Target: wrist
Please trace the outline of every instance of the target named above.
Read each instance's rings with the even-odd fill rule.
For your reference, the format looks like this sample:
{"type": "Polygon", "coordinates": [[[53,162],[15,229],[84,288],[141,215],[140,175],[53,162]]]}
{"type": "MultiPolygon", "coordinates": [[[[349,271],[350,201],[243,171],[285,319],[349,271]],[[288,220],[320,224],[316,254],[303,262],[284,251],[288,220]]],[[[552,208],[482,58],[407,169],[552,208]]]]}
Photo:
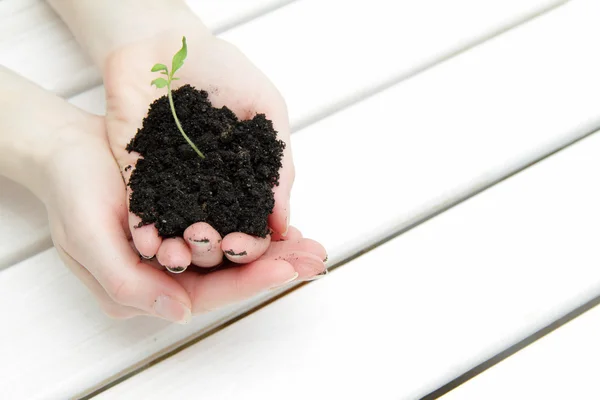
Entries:
{"type": "Polygon", "coordinates": [[[0,174],[21,184],[42,198],[47,178],[47,167],[56,147],[57,132],[85,118],[85,113],[71,106],[64,100],[45,91],[34,84],[15,74],[7,69],[0,67],[0,85],[2,89],[0,93],[0,174]]]}

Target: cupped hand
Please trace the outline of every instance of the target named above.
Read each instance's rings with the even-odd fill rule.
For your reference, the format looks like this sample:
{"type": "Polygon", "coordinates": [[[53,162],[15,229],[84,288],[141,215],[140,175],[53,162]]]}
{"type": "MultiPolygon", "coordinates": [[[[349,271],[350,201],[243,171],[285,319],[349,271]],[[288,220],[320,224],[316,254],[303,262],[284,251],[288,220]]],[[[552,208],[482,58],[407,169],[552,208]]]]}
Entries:
{"type": "Polygon", "coordinates": [[[216,309],[225,305],[245,299],[272,288],[281,286],[295,279],[306,280],[324,272],[325,251],[321,245],[303,237],[291,226],[286,241],[274,241],[256,260],[234,268],[222,264],[216,272],[207,270],[202,273],[190,271],[181,275],[172,275],[154,261],[140,258],[131,241],[125,186],[120,170],[112,155],[106,135],[103,118],[89,115],[65,103],[52,115],[61,120],[60,129],[49,133],[50,142],[43,145],[48,148],[46,159],[39,163],[44,176],[36,191],[47,206],[53,241],[62,260],[87,286],[99,301],[104,311],[112,317],[127,318],[139,315],[150,315],[176,322],[188,322],[192,314],[216,309]]]}
{"type": "MultiPolygon", "coordinates": [[[[268,222],[271,229],[279,236],[286,237],[290,216],[290,193],[294,178],[294,170],[290,145],[290,130],[286,106],[280,94],[267,78],[234,46],[194,27],[187,27],[171,32],[164,32],[154,38],[127,45],[109,56],[104,69],[104,73],[107,101],[107,128],[110,147],[127,181],[134,167],[139,154],[126,152],[125,147],[135,135],[147,113],[149,105],[157,98],[166,94],[166,89],[160,90],[150,85],[151,81],[160,75],[149,71],[156,62],[170,65],[171,56],[181,47],[182,32],[187,37],[188,57],[184,66],[176,73],[180,80],[174,82],[175,86],[187,84],[209,92],[209,99],[215,107],[227,106],[241,119],[249,119],[259,112],[272,120],[279,138],[286,143],[280,176],[280,184],[274,188],[275,206],[268,222]]],[[[257,260],[268,250],[271,238],[259,238],[240,233],[233,233],[221,238],[218,232],[206,223],[197,223],[189,227],[181,238],[162,239],[153,224],[139,227],[140,218],[130,212],[128,223],[135,246],[143,257],[150,259],[155,256],[160,264],[165,266],[172,272],[182,272],[191,264],[202,267],[212,267],[220,264],[225,256],[230,262],[244,264],[257,260]]]]}

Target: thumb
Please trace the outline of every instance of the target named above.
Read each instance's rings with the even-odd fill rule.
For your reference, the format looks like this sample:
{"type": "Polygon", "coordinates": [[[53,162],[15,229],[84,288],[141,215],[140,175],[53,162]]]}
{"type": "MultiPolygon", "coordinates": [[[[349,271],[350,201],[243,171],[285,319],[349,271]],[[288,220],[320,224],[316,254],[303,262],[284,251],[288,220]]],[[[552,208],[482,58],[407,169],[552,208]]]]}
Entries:
{"type": "Polygon", "coordinates": [[[275,205],[272,213],[269,217],[269,225],[275,232],[285,236],[289,228],[291,215],[290,202],[290,196],[295,177],[295,171],[291,146],[291,134],[287,109],[282,99],[276,102],[277,105],[272,112],[268,115],[273,121],[274,128],[278,133],[278,138],[284,142],[285,146],[280,173],[279,185],[274,188],[274,195],[275,205]]]}

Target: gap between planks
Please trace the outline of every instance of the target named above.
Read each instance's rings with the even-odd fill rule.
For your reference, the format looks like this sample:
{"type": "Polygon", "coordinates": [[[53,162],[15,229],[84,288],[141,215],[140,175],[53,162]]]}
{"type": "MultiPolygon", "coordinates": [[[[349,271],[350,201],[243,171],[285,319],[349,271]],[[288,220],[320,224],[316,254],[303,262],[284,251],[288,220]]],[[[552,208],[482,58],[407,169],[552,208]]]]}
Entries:
{"type": "Polygon", "coordinates": [[[562,316],[541,329],[530,335],[503,351],[485,361],[444,385],[438,389],[421,398],[421,400],[432,400],[437,399],[443,396],[496,365],[551,333],[600,304],[600,294],[598,296],[562,316]]]}
{"type": "Polygon", "coordinates": [[[223,33],[236,27],[241,26],[253,20],[266,15],[281,8],[289,5],[299,0],[286,0],[280,3],[273,4],[265,8],[245,16],[226,24],[219,28],[214,30],[213,34],[217,36],[223,33]]]}

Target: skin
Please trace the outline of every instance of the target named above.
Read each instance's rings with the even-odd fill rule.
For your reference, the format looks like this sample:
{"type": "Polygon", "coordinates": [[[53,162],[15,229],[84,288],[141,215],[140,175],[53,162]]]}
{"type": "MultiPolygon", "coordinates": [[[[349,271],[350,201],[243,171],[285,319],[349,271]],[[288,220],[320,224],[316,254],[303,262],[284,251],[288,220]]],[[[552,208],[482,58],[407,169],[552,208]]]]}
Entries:
{"type": "Polygon", "coordinates": [[[296,280],[311,279],[325,271],[325,250],[319,243],[305,238],[294,227],[289,227],[289,198],[294,176],[289,137],[289,125],[285,103],[270,81],[235,47],[210,35],[197,18],[180,2],[172,0],[127,0],[113,2],[54,0],[50,2],[102,70],[107,96],[107,114],[105,118],[88,114],[6,70],[0,69],[0,173],[27,186],[43,200],[47,207],[53,241],[64,263],[92,291],[105,313],[116,318],[128,318],[138,315],[150,315],[181,323],[188,322],[192,314],[213,310],[296,280]],[[272,119],[281,139],[287,143],[280,186],[275,189],[276,207],[269,221],[275,241],[234,233],[223,238],[206,223],[189,226],[182,238],[161,240],[153,226],[131,229],[139,220],[128,212],[127,181],[138,156],[123,150],[139,126],[151,101],[165,93],[148,85],[155,76],[148,69],[156,62],[169,63],[184,34],[188,37],[188,60],[178,74],[182,82],[210,90],[210,99],[217,106],[227,105],[241,118],[248,118],[261,111],[272,119]],[[140,20],[121,22],[120,18],[139,14],[140,20]],[[184,273],[173,273],[189,266],[196,263],[184,273]]]}

